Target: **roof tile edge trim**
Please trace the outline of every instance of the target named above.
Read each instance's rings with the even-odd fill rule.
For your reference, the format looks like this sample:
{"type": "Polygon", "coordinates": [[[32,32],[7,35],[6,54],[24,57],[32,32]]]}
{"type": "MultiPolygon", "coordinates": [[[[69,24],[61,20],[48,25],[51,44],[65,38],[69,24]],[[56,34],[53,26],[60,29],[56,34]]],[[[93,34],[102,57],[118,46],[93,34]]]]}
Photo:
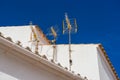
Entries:
{"type": "Polygon", "coordinates": [[[101,50],[103,53],[103,54],[105,57],[110,66],[111,69],[115,76],[117,80],[120,80],[118,75],[116,71],[109,58],[105,50],[102,45],[103,44],[99,44],[98,46],[101,50]]]}

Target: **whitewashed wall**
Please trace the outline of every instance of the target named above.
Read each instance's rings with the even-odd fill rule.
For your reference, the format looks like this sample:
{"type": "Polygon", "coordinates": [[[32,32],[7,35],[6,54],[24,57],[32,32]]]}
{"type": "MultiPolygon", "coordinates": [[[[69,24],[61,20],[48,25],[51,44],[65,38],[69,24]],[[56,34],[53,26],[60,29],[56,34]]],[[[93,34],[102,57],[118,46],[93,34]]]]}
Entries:
{"type": "MultiPolygon", "coordinates": [[[[95,80],[99,80],[98,68],[97,57],[96,45],[74,45],[74,44],[71,46],[72,50],[72,54],[71,52],[72,56],[73,63],[72,68],[72,70],[76,72],[74,73],[80,73],[82,77],[83,76],[87,76],[89,80],[90,79],[95,80]]],[[[62,65],[62,66],[70,68],[69,67],[69,54],[68,56],[69,52],[68,52],[69,50],[68,45],[57,45],[56,50],[57,48],[57,61],[61,63],[62,65]]],[[[45,53],[48,57],[52,58],[53,48],[54,47],[50,46],[45,45],[41,48],[42,47],[38,47],[43,50],[41,50],[41,53],[45,53]]]]}
{"type": "MultiPolygon", "coordinates": [[[[2,50],[4,49],[0,48],[0,80],[72,80],[74,79],[70,79],[68,76],[68,79],[60,76],[56,74],[53,73],[55,72],[51,72],[47,71],[48,70],[41,67],[35,66],[39,63],[35,62],[34,63],[34,64],[28,61],[25,60],[27,59],[23,59],[26,57],[21,58],[13,54],[18,54],[16,53],[20,54],[18,52],[14,53],[11,53],[15,51],[9,51],[7,47],[6,50],[2,50]]],[[[61,75],[63,75],[62,73],[61,75]]]]}
{"type": "MultiPolygon", "coordinates": [[[[90,80],[115,80],[115,78],[112,73],[111,70],[112,69],[108,69],[109,67],[107,63],[106,65],[106,60],[102,58],[105,57],[100,55],[103,54],[101,50],[101,52],[97,50],[99,49],[97,49],[98,47],[97,43],[96,45],[92,44],[73,44],[71,45],[72,51],[72,61],[73,59],[72,71],[75,71],[75,73],[79,73],[82,75],[80,76],[85,76],[90,80]]],[[[67,45],[58,45],[56,46],[57,52],[57,61],[60,62],[65,68],[65,66],[69,68],[69,54],[68,56],[69,52],[68,53],[69,49],[69,46],[67,45]]],[[[42,54],[46,54],[50,59],[52,58],[53,48],[51,44],[51,46],[47,45],[45,46],[39,47],[40,51],[38,51],[42,54]]]]}
{"type": "MultiPolygon", "coordinates": [[[[33,33],[31,29],[31,26],[29,25],[25,26],[12,26],[0,27],[0,31],[3,35],[5,37],[11,37],[11,38],[14,42],[19,41],[21,42],[22,46],[26,47],[27,46],[31,47],[34,45],[31,45],[32,43],[30,39],[31,39],[31,35],[33,37],[32,33],[33,35],[33,33]]],[[[44,40],[46,39],[43,39],[43,34],[40,34],[38,30],[37,30],[35,25],[32,26],[32,27],[35,32],[37,37],[39,40],[39,44],[48,44],[48,42],[44,40]]]]}
{"type": "Polygon", "coordinates": [[[15,42],[19,40],[22,44],[24,46],[29,46],[27,45],[31,46],[31,45],[30,41],[29,43],[30,39],[31,30],[30,26],[13,26],[9,27],[8,26],[4,27],[0,27],[0,31],[3,35],[5,37],[11,37],[11,39],[15,42]]]}
{"type": "Polygon", "coordinates": [[[115,80],[115,77],[114,77],[108,64],[105,59],[106,58],[103,58],[104,55],[100,53],[102,52],[98,49],[97,57],[98,59],[98,65],[99,63],[98,67],[99,65],[99,70],[100,80],[115,80]]]}

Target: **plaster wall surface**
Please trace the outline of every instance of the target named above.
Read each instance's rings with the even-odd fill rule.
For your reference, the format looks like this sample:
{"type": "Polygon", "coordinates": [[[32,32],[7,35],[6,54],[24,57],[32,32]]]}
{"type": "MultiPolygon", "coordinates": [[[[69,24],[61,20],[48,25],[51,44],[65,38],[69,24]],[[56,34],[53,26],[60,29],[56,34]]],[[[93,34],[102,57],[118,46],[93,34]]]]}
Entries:
{"type": "Polygon", "coordinates": [[[28,46],[32,48],[32,46],[35,46],[32,44],[36,44],[35,43],[34,35],[32,29],[33,29],[35,33],[37,38],[38,38],[39,42],[39,44],[47,44],[49,43],[44,40],[47,38],[45,37],[43,37],[43,33],[41,32],[41,34],[39,33],[40,31],[37,31],[40,29],[36,29],[36,27],[37,26],[33,25],[31,30],[31,26],[29,25],[28,25],[26,26],[12,26],[0,27],[0,31],[3,35],[5,37],[12,37],[10,38],[14,41],[12,42],[20,41],[22,46],[24,47],[28,46]],[[42,38],[46,38],[44,39],[42,38]]]}
{"type": "MultiPolygon", "coordinates": [[[[71,70],[75,72],[76,73],[80,73],[81,76],[85,76],[90,80],[100,80],[99,71],[98,63],[97,58],[97,48],[96,50],[97,45],[91,45],[93,44],[89,45],[75,44],[73,44],[71,45],[72,53],[71,53],[73,64],[72,62],[71,70]]],[[[60,62],[61,65],[65,67],[68,67],[69,69],[69,45],[58,45],[56,46],[57,54],[57,62],[60,62]]],[[[44,54],[48,56],[47,57],[51,59],[53,54],[53,46],[51,45],[52,46],[46,45],[44,45],[43,47],[42,45],[42,49],[40,45],[39,47],[40,51],[38,51],[42,54],[40,55],[44,54]]]]}
{"type": "Polygon", "coordinates": [[[103,54],[101,54],[101,53],[98,49],[98,55],[97,53],[98,58],[98,62],[99,70],[100,80],[115,80],[115,78],[112,74],[111,70],[109,66],[106,62],[107,61],[103,58],[103,54]]]}
{"type": "MultiPolygon", "coordinates": [[[[85,76],[90,80],[116,80],[114,75],[104,55],[103,54],[103,53],[98,46],[98,44],[94,45],[96,44],[72,44],[71,47],[72,53],[71,51],[72,60],[73,64],[72,62],[71,70],[75,72],[76,73],[80,73],[81,76],[85,76]]],[[[69,45],[65,44],[64,45],[60,44],[62,45],[56,45],[56,54],[57,62],[58,62],[64,67],[70,68],[69,67],[69,45]]],[[[44,54],[50,59],[54,58],[53,57],[54,50],[53,45],[46,45],[42,46],[39,46],[39,51],[42,56],[44,54]]]]}
{"type": "Polygon", "coordinates": [[[36,66],[37,62],[34,64],[31,63],[14,55],[10,52],[11,53],[7,52],[6,51],[8,50],[4,50],[0,48],[0,80],[69,80],[71,79],[67,79],[59,76],[48,71],[41,67],[36,66]]]}

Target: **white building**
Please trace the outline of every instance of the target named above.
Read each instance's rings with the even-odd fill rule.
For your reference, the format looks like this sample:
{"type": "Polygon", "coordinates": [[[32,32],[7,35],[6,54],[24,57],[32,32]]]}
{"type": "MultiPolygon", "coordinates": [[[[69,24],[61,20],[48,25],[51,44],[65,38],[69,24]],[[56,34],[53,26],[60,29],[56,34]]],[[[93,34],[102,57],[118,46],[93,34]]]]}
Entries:
{"type": "Polygon", "coordinates": [[[18,45],[16,45],[16,44],[9,41],[1,37],[0,38],[0,80],[84,80],[79,76],[74,74],[55,64],[35,54],[34,54],[31,52],[18,45]]]}
{"type": "MultiPolygon", "coordinates": [[[[69,70],[69,49],[69,45],[56,45],[56,56],[57,61],[53,63],[49,61],[53,58],[53,45],[50,45],[49,41],[44,35],[42,31],[36,26],[35,25],[31,26],[30,25],[28,26],[18,26],[4,27],[0,27],[0,31],[3,35],[4,37],[8,37],[9,35],[13,41],[14,42],[19,41],[17,40],[21,41],[23,47],[20,47],[19,44],[17,46],[16,44],[6,40],[5,38],[1,37],[0,38],[0,64],[2,64],[2,66],[0,66],[0,80],[15,80],[41,80],[39,79],[46,80],[82,80],[83,78],[84,77],[89,79],[87,80],[119,80],[119,79],[116,72],[111,63],[106,53],[101,44],[73,44],[71,45],[72,51],[72,62],[71,71],[66,70],[68,68],[69,70]],[[23,48],[24,47],[25,47],[28,46],[31,48],[32,52],[29,51],[23,48]],[[37,49],[39,53],[39,55],[34,54],[34,53],[36,50],[37,49]],[[48,60],[42,58],[42,57],[46,58],[45,55],[47,56],[48,60]],[[75,75],[79,73],[82,76],[80,77],[77,75],[75,75]],[[59,66],[55,64],[59,63],[59,66]],[[63,67],[60,67],[60,65],[61,64],[63,67]],[[65,69],[63,68],[66,67],[68,67],[65,69]],[[40,45],[37,47],[35,46],[40,45]],[[74,73],[71,72],[74,71],[74,73]]],[[[9,40],[10,40],[10,38],[6,38],[9,40]]]]}

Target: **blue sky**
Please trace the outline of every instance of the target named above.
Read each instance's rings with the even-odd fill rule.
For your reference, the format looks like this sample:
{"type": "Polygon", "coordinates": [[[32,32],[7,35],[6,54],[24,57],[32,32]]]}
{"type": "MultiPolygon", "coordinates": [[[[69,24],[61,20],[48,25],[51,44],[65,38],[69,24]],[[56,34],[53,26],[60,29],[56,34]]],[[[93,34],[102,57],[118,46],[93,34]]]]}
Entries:
{"type": "Polygon", "coordinates": [[[6,26],[21,25],[25,25],[29,24],[29,20],[33,22],[33,24],[39,25],[45,34],[47,34],[50,27],[51,26],[57,25],[59,29],[58,33],[59,35],[57,42],[59,44],[66,43],[67,45],[68,41],[67,35],[62,35],[62,21],[64,18],[64,13],[67,12],[70,18],[75,18],[77,19],[77,23],[79,27],[78,29],[78,33],[76,34],[72,34],[72,43],[76,44],[81,43],[101,43],[104,47],[106,51],[118,74],[120,75],[120,62],[119,64],[120,58],[120,46],[119,48],[120,40],[120,1],[118,0],[58,0],[60,1],[56,0],[4,0],[0,1],[0,26],[6,26]]]}

